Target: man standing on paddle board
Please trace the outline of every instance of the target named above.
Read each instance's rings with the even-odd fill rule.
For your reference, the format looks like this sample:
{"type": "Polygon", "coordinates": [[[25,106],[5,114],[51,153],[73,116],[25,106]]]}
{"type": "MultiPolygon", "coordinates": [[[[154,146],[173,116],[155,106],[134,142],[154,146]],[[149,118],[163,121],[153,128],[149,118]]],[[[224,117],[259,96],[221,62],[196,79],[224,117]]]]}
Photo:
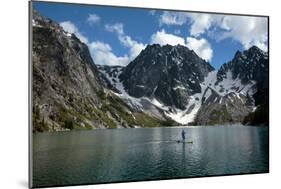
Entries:
{"type": "Polygon", "coordinates": [[[183,128],[181,133],[182,137],[182,140],[184,143],[185,139],[185,135],[186,133],[183,128]]]}

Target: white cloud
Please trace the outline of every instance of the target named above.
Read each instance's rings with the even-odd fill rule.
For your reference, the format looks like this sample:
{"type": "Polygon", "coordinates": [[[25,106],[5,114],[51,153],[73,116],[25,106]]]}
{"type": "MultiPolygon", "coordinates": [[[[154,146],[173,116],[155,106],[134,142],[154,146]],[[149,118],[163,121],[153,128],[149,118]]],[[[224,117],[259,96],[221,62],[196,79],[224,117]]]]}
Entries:
{"type": "Polygon", "coordinates": [[[187,15],[186,17],[185,13],[176,12],[164,11],[163,14],[160,15],[160,19],[159,20],[160,25],[166,24],[167,25],[183,25],[187,20],[187,15]]]}
{"type": "Polygon", "coordinates": [[[220,16],[212,14],[197,13],[179,12],[172,12],[164,11],[159,20],[160,25],[164,24],[169,25],[182,25],[186,23],[190,24],[190,35],[193,36],[197,37],[202,34],[206,32],[212,25],[214,23],[223,16],[220,16]]]}
{"type": "Polygon", "coordinates": [[[191,25],[190,30],[190,35],[193,36],[197,37],[206,32],[213,24],[217,23],[218,20],[221,19],[221,16],[213,15],[209,14],[195,13],[188,13],[190,14],[185,14],[189,17],[191,25]]]}
{"type": "Polygon", "coordinates": [[[234,15],[226,15],[210,14],[198,13],[172,12],[164,11],[160,16],[159,21],[160,25],[164,24],[169,25],[181,25],[185,24],[189,25],[189,30],[190,36],[199,38],[203,34],[207,34],[217,40],[217,41],[222,40],[229,38],[239,42],[243,45],[244,49],[247,49],[254,45],[257,46],[263,50],[267,51],[268,36],[267,25],[267,18],[263,17],[236,16],[234,15]]]}
{"type": "Polygon", "coordinates": [[[129,53],[131,61],[132,60],[137,56],[138,56],[141,51],[147,46],[143,44],[136,41],[132,40],[130,36],[119,36],[119,39],[124,46],[129,48],[129,53]]]}
{"type": "Polygon", "coordinates": [[[110,32],[115,32],[119,35],[124,35],[123,24],[121,23],[117,23],[110,25],[111,24],[107,24],[105,25],[105,29],[110,32]]]}
{"type": "Polygon", "coordinates": [[[75,25],[71,22],[69,21],[64,21],[66,22],[61,22],[60,24],[61,28],[62,26],[63,28],[66,32],[73,33],[77,32],[78,30],[75,25]]]}
{"type": "Polygon", "coordinates": [[[216,37],[220,40],[222,40],[227,38],[231,38],[241,43],[245,49],[247,49],[254,45],[258,46],[260,48],[265,51],[267,51],[268,36],[267,25],[267,19],[262,17],[234,16],[227,16],[222,20],[221,27],[226,30],[217,34],[216,37]]]}
{"type": "Polygon", "coordinates": [[[121,23],[117,23],[112,25],[107,24],[105,25],[105,29],[110,32],[114,32],[117,34],[118,38],[122,45],[128,48],[129,48],[129,56],[130,60],[133,60],[146,46],[145,44],[138,42],[134,40],[129,36],[124,34],[123,24],[121,23]]]}
{"type": "Polygon", "coordinates": [[[87,17],[87,22],[91,25],[98,23],[101,19],[98,15],[94,14],[89,14],[88,19],[87,17]]]}
{"type": "Polygon", "coordinates": [[[89,41],[87,37],[86,37],[81,33],[80,33],[78,29],[72,22],[68,21],[63,21],[65,22],[61,22],[60,25],[66,32],[73,34],[75,34],[77,37],[78,38],[84,43],[88,44],[89,41]]]}
{"type": "Polygon", "coordinates": [[[229,38],[239,42],[246,49],[250,48],[251,46],[255,45],[262,49],[262,50],[267,51],[268,36],[267,25],[267,19],[263,17],[258,17],[227,15],[202,14],[198,13],[189,13],[188,15],[191,20],[190,35],[197,37],[205,33],[211,34],[210,37],[212,37],[218,41],[223,40],[229,38]]]}
{"type": "Polygon", "coordinates": [[[126,55],[119,57],[117,56],[113,53],[110,45],[100,41],[94,41],[88,45],[93,59],[96,64],[107,65],[119,65],[124,66],[128,64],[130,60],[128,56],[126,55]]]}
{"type": "Polygon", "coordinates": [[[199,39],[198,39],[191,37],[187,37],[186,40],[186,46],[190,49],[194,50],[197,55],[203,59],[207,61],[210,61],[212,59],[213,51],[210,45],[207,40],[203,38],[199,39]]]}
{"type": "Polygon", "coordinates": [[[160,30],[162,31],[158,31],[151,36],[151,43],[154,44],[167,45],[165,44],[175,45],[179,45],[177,44],[184,45],[185,45],[185,41],[184,38],[171,34],[166,33],[164,29],[160,30]]]}

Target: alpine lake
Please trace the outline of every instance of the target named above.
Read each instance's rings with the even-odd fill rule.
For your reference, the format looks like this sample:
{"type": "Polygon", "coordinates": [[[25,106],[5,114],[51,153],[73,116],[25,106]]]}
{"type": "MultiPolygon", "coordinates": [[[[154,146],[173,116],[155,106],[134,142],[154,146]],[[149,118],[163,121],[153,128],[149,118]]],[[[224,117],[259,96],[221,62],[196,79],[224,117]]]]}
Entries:
{"type": "Polygon", "coordinates": [[[56,132],[50,133],[33,133],[33,187],[38,187],[103,183],[166,179],[185,178],[207,176],[258,173],[265,173],[269,171],[269,127],[242,126],[233,125],[229,126],[202,126],[172,127],[117,129],[101,129],[85,131],[56,132]],[[176,142],[181,138],[181,132],[183,128],[186,133],[186,143],[180,143],[176,142]]]}

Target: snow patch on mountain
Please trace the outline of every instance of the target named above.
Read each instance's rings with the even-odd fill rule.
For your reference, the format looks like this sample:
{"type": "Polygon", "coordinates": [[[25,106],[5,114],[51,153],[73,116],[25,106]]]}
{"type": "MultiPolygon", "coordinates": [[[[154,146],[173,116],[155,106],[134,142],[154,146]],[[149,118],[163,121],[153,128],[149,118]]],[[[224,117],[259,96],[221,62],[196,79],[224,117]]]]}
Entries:
{"type": "Polygon", "coordinates": [[[245,85],[243,84],[242,83],[238,76],[236,79],[233,79],[232,72],[230,71],[228,71],[222,81],[218,82],[217,81],[217,71],[213,71],[211,72],[210,72],[201,85],[202,90],[204,91],[205,88],[208,87],[214,90],[217,94],[221,96],[225,96],[230,93],[233,92],[236,94],[240,94],[247,95],[248,92],[251,96],[254,92],[255,94],[255,86],[256,82],[251,80],[245,85]]]}
{"type": "MultiPolygon", "coordinates": [[[[242,96],[251,95],[255,92],[255,82],[253,81],[248,82],[246,85],[243,85],[240,79],[232,79],[232,75],[230,71],[228,71],[222,81],[218,82],[217,79],[217,71],[212,71],[208,73],[208,74],[200,84],[201,88],[201,92],[195,94],[188,97],[188,103],[184,110],[179,109],[175,107],[171,107],[166,105],[155,98],[142,97],[138,98],[130,96],[126,91],[122,83],[119,79],[119,75],[122,73],[123,69],[122,67],[108,67],[98,66],[99,70],[107,77],[110,82],[121,93],[114,93],[118,96],[131,106],[140,110],[143,111],[143,106],[142,102],[144,101],[149,103],[163,111],[166,116],[181,124],[188,124],[194,121],[195,118],[198,111],[204,102],[212,103],[216,103],[222,104],[225,96],[233,103],[233,98],[238,98],[243,102],[242,96]],[[217,96],[212,101],[208,101],[214,92],[217,96]]],[[[188,84],[184,85],[179,81],[175,79],[177,84],[171,89],[176,90],[188,90],[188,84]]],[[[140,85],[139,88],[145,88],[145,85],[140,85]]],[[[157,88],[157,85],[154,89],[154,92],[157,88]]],[[[191,79],[188,81],[193,82],[193,80],[191,79]]]]}
{"type": "Polygon", "coordinates": [[[186,110],[174,109],[174,112],[165,112],[165,115],[169,117],[177,122],[181,124],[187,124],[193,122],[196,115],[201,106],[201,102],[197,100],[199,95],[199,93],[195,95],[190,97],[190,99],[189,103],[185,109],[186,110]]]}
{"type": "Polygon", "coordinates": [[[141,98],[136,98],[131,96],[126,92],[122,83],[119,79],[119,75],[120,75],[122,71],[122,67],[104,67],[100,65],[97,65],[98,68],[101,73],[105,75],[110,82],[120,93],[112,92],[114,93],[122,99],[128,104],[132,107],[142,110],[141,98]],[[115,74],[112,73],[115,72],[115,74]],[[107,69],[109,70],[106,70],[107,69]]]}
{"type": "Polygon", "coordinates": [[[142,98],[147,100],[152,104],[158,108],[163,109],[161,110],[168,111],[169,109],[167,105],[166,107],[163,103],[159,102],[156,98],[151,99],[146,97],[142,97],[142,98]]]}

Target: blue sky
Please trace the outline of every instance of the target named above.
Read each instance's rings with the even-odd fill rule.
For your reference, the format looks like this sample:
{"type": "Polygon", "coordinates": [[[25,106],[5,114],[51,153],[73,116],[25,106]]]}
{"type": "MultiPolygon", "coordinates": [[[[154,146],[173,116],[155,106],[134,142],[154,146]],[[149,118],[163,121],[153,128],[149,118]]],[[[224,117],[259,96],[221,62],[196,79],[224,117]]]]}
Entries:
{"type": "Polygon", "coordinates": [[[87,44],[94,60],[96,64],[119,65],[125,65],[132,61],[147,44],[158,43],[161,45],[169,44],[174,45],[179,44],[184,45],[193,50],[201,57],[210,62],[213,67],[218,68],[224,63],[232,59],[237,50],[241,51],[255,45],[266,51],[267,51],[267,18],[263,17],[259,17],[239,16],[181,12],[153,10],[149,9],[123,8],[100,6],[55,3],[39,2],[33,2],[33,8],[37,10],[42,16],[50,18],[61,25],[67,32],[75,34],[82,41],[87,44]]]}

